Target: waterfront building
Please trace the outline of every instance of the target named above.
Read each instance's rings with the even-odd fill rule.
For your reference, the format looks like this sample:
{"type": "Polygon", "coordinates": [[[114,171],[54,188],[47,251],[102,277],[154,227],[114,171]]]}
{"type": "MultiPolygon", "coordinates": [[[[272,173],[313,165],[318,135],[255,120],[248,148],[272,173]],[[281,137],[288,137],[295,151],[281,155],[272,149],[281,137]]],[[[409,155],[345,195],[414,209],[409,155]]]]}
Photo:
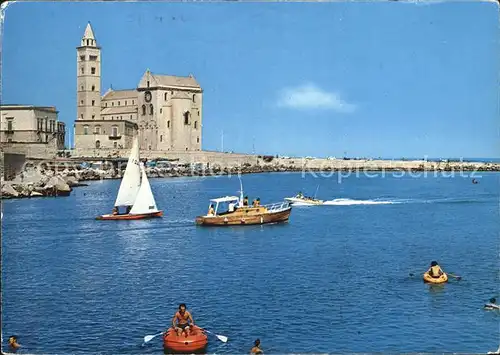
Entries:
{"type": "Polygon", "coordinates": [[[101,96],[101,68],[102,54],[90,23],[88,23],[80,44],[77,48],[77,116],[75,122],[75,149],[82,155],[104,155],[103,152],[131,148],[133,134],[139,134],[140,150],[180,152],[201,151],[202,137],[202,103],[203,90],[192,74],[186,77],[154,74],[147,69],[135,89],[117,90],[109,89],[101,96]]]}
{"type": "Polygon", "coordinates": [[[47,107],[28,105],[0,105],[0,140],[4,151],[15,153],[24,154],[28,157],[41,158],[52,157],[56,155],[57,151],[65,148],[65,123],[58,120],[58,112],[55,107],[51,106],[47,107]]]}

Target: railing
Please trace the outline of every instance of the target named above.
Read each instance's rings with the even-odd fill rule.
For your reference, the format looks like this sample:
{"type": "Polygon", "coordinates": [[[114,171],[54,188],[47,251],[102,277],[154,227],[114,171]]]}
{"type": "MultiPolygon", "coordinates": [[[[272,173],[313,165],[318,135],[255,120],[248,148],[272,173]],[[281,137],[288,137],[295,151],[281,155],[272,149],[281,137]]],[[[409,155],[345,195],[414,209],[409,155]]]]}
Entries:
{"type": "Polygon", "coordinates": [[[277,212],[288,209],[290,206],[290,202],[284,201],[276,203],[264,205],[261,206],[267,208],[268,212],[277,212]]]}

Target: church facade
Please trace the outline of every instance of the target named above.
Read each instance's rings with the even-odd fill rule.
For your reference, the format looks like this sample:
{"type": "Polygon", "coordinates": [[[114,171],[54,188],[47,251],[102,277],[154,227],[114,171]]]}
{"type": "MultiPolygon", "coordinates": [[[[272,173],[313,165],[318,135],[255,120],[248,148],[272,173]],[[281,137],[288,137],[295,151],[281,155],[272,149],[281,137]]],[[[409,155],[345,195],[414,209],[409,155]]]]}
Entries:
{"type": "Polygon", "coordinates": [[[96,155],[102,155],[100,152],[131,148],[134,134],[139,134],[140,150],[161,151],[201,151],[202,137],[202,110],[203,90],[192,74],[187,77],[154,74],[146,70],[135,89],[119,90],[110,89],[101,97],[101,49],[98,45],[91,26],[88,22],[80,46],[77,47],[77,117],[75,121],[75,150],[93,150],[96,155]]]}

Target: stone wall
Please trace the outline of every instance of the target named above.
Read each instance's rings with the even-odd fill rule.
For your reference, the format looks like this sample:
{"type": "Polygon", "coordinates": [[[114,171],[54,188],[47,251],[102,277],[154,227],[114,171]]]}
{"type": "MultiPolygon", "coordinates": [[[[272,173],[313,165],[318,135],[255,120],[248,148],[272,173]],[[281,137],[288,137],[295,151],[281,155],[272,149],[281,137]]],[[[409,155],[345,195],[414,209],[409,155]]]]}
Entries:
{"type": "Polygon", "coordinates": [[[17,174],[21,172],[24,166],[26,159],[25,155],[23,154],[10,153],[0,152],[1,158],[1,175],[4,181],[8,181],[13,179],[17,174]]]}
{"type": "MultiPolygon", "coordinates": [[[[156,151],[142,150],[140,153],[141,158],[154,159],[167,159],[169,160],[178,159],[180,163],[203,163],[218,164],[222,166],[234,166],[247,163],[252,165],[256,164],[259,159],[253,155],[224,153],[220,152],[202,151],[188,152],[190,151],[156,151]]],[[[131,150],[125,149],[75,149],[71,151],[71,155],[73,158],[84,157],[101,157],[103,158],[110,157],[117,158],[115,157],[128,158],[131,150]]]]}
{"type": "Polygon", "coordinates": [[[14,142],[2,143],[2,145],[4,152],[15,154],[21,154],[27,157],[25,158],[40,159],[51,159],[55,157],[58,149],[57,142],[53,140],[52,142],[47,143],[22,143],[14,142]]]}

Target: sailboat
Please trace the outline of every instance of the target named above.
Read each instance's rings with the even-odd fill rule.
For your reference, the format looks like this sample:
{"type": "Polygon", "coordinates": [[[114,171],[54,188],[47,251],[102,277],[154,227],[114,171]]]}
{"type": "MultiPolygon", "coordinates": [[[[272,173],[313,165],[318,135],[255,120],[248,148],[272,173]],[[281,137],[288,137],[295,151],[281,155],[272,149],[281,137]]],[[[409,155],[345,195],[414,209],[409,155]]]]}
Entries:
{"type": "Polygon", "coordinates": [[[107,214],[96,217],[97,220],[133,220],[150,218],[163,216],[163,211],[158,210],[145,170],[144,164],[139,161],[139,150],[138,137],[135,136],[125,172],[120,185],[112,214],[107,214]],[[123,214],[119,214],[118,207],[127,207],[127,212],[123,214]]]}

